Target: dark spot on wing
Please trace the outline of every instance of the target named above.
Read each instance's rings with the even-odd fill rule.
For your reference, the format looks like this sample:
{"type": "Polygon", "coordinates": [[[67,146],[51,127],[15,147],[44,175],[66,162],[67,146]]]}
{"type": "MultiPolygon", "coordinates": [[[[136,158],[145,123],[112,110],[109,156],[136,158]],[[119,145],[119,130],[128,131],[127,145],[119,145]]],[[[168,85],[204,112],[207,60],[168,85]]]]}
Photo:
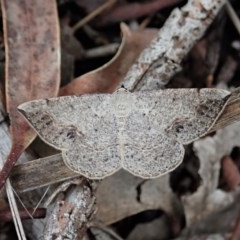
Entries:
{"type": "Polygon", "coordinates": [[[73,130],[70,130],[67,134],[67,138],[70,139],[71,139],[75,138],[76,134],[77,133],[73,130]]]}
{"type": "Polygon", "coordinates": [[[178,133],[183,132],[181,131],[185,128],[181,125],[177,125],[176,128],[176,132],[178,133]]]}

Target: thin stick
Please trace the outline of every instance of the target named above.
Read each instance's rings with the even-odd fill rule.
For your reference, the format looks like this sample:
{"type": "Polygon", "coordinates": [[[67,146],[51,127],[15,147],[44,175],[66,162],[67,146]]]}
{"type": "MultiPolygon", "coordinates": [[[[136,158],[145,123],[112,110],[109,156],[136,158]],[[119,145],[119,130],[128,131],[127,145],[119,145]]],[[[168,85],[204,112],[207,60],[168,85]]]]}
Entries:
{"type": "Polygon", "coordinates": [[[115,1],[117,0],[110,0],[108,1],[104,4],[89,14],[84,18],[82,19],[78,22],[72,27],[73,32],[77,32],[76,31],[87,23],[101,13],[105,10],[110,7],[117,2],[115,1]]]}
{"type": "Polygon", "coordinates": [[[236,13],[229,2],[230,1],[226,1],[226,10],[234,25],[240,36],[240,21],[236,13]]]}
{"type": "Polygon", "coordinates": [[[27,239],[25,235],[24,229],[23,228],[22,223],[17,206],[16,202],[11,186],[10,180],[8,179],[7,178],[6,185],[6,190],[12,215],[15,227],[19,240],[25,240],[27,239]]]}
{"type": "MultiPolygon", "coordinates": [[[[117,49],[119,48],[119,44],[117,43],[112,43],[110,44],[90,49],[86,51],[85,52],[81,57],[80,59],[87,59],[101,57],[109,55],[116,53],[117,49]]],[[[79,61],[79,58],[78,59],[79,61]]]]}

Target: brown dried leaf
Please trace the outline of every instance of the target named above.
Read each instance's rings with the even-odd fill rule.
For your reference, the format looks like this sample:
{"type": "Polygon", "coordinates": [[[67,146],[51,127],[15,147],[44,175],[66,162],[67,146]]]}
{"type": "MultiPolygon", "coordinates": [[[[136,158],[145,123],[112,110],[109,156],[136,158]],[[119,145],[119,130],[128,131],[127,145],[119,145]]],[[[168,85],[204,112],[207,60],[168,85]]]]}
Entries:
{"type": "Polygon", "coordinates": [[[5,36],[6,56],[6,102],[11,122],[12,147],[7,160],[0,174],[0,188],[2,187],[12,168],[18,158],[24,150],[32,141],[35,138],[36,134],[17,110],[17,106],[22,103],[33,99],[44,98],[57,95],[59,87],[60,73],[60,52],[58,20],[56,1],[48,1],[43,4],[41,1],[27,0],[29,1],[11,1],[1,0],[5,36]]]}
{"type": "Polygon", "coordinates": [[[140,53],[150,42],[156,35],[157,31],[153,30],[148,30],[141,32],[131,32],[129,28],[125,24],[121,24],[121,28],[123,36],[123,39],[118,51],[114,58],[109,62],[103,66],[82,76],[77,78],[70,83],[64,87],[60,89],[60,95],[69,95],[89,93],[104,92],[113,92],[116,88],[126,73],[133,63],[137,58],[140,53]]]}

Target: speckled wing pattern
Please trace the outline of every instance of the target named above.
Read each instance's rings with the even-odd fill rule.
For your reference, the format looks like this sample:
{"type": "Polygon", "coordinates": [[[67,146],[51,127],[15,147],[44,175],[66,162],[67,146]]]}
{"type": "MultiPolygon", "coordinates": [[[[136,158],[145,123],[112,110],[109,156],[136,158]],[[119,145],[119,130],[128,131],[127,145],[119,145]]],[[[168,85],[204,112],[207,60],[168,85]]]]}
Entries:
{"type": "Polygon", "coordinates": [[[65,164],[72,170],[91,179],[100,179],[110,175],[122,168],[137,176],[144,178],[155,178],[173,170],[181,163],[184,155],[184,149],[183,145],[191,142],[206,134],[217,119],[224,108],[230,95],[229,91],[214,89],[169,89],[154,91],[145,91],[130,93],[122,88],[112,94],[88,94],[77,96],[70,96],[27,102],[19,106],[19,110],[27,119],[42,139],[50,145],[61,150],[65,164]]]}

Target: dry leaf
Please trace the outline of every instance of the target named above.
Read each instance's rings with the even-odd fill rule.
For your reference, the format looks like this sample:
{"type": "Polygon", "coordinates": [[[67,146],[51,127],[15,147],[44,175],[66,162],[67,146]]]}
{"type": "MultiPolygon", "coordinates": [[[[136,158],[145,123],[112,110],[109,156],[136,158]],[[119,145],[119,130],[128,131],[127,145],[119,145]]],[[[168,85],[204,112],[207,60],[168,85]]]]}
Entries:
{"type": "Polygon", "coordinates": [[[138,32],[131,32],[129,28],[125,24],[121,24],[121,28],[123,36],[123,39],[118,51],[112,60],[103,66],[95,70],[75,79],[70,83],[64,87],[60,89],[60,95],[70,95],[87,93],[106,92],[113,92],[121,81],[130,67],[136,59],[140,53],[150,42],[156,35],[157,31],[153,30],[149,30],[138,32]]]}
{"type": "Polygon", "coordinates": [[[202,184],[195,193],[191,194],[193,195],[183,197],[182,200],[184,205],[186,216],[187,224],[191,225],[211,214],[213,212],[215,212],[227,206],[234,201],[234,195],[239,192],[239,188],[236,192],[229,193],[222,190],[218,189],[220,169],[221,165],[221,161],[224,156],[229,155],[233,147],[239,146],[240,140],[240,123],[236,123],[233,125],[229,126],[222,130],[219,130],[214,137],[207,137],[198,141],[194,142],[194,148],[198,157],[200,161],[200,168],[199,173],[202,179],[202,184]]]}
{"type": "Polygon", "coordinates": [[[2,187],[12,168],[21,154],[32,141],[35,138],[36,134],[30,127],[25,120],[19,113],[16,108],[19,104],[33,99],[44,98],[57,95],[59,86],[60,72],[60,48],[59,39],[58,16],[56,6],[56,2],[52,0],[48,1],[44,4],[40,1],[20,1],[14,0],[10,1],[2,0],[2,10],[4,25],[6,56],[6,98],[7,108],[11,121],[11,125],[12,147],[7,160],[0,174],[0,188],[2,187]]]}
{"type": "Polygon", "coordinates": [[[116,174],[105,179],[101,182],[97,190],[97,202],[98,206],[97,219],[102,221],[106,224],[111,224],[116,222],[122,219],[146,210],[159,209],[163,211],[170,217],[175,218],[176,222],[180,223],[180,219],[183,217],[180,203],[177,198],[173,193],[169,185],[169,175],[164,176],[153,180],[144,180],[140,178],[134,176],[126,172],[121,170],[116,174]]]}
{"type": "MultiPolygon", "coordinates": [[[[209,234],[213,234],[220,233],[224,234],[224,235],[229,233],[232,232],[234,226],[238,220],[239,216],[240,208],[239,202],[240,198],[240,195],[238,191],[235,198],[233,203],[227,206],[227,207],[220,210],[214,211],[204,218],[192,224],[187,227],[182,231],[181,236],[183,239],[191,239],[191,237],[199,235],[199,237],[202,236],[209,234]]],[[[209,238],[209,240],[213,239],[209,238]]],[[[223,239],[227,239],[229,238],[225,238],[223,239]]]]}

